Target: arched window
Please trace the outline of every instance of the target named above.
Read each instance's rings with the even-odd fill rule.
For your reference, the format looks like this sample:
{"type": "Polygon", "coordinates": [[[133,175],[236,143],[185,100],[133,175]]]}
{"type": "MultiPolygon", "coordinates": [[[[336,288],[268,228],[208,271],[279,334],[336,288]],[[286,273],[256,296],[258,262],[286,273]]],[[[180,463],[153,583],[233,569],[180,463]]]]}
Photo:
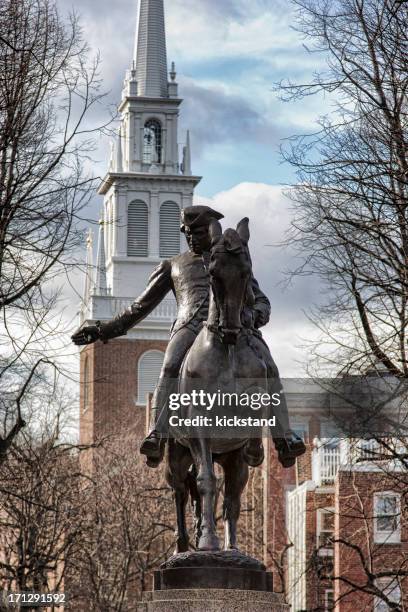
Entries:
{"type": "Polygon", "coordinates": [[[153,392],[158,380],[164,357],[164,353],[157,350],[151,350],[144,353],[140,358],[138,364],[138,386],[137,401],[138,405],[146,405],[146,399],[148,394],[153,392]]]}
{"type": "Polygon", "coordinates": [[[162,159],[162,130],[160,122],[152,118],[151,120],[147,121],[144,127],[143,157],[143,162],[148,164],[157,163],[161,163],[162,159]]]}
{"type": "Polygon", "coordinates": [[[127,238],[127,252],[128,256],[133,256],[146,257],[148,254],[148,206],[142,201],[134,201],[129,204],[128,209],[127,238]]]}
{"type": "Polygon", "coordinates": [[[83,411],[85,412],[87,409],[89,405],[89,361],[88,357],[85,357],[84,368],[83,373],[84,371],[83,378],[83,411]]]}
{"type": "Polygon", "coordinates": [[[160,257],[172,257],[180,253],[180,210],[178,205],[174,202],[169,201],[164,203],[163,203],[160,209],[160,257]]]}

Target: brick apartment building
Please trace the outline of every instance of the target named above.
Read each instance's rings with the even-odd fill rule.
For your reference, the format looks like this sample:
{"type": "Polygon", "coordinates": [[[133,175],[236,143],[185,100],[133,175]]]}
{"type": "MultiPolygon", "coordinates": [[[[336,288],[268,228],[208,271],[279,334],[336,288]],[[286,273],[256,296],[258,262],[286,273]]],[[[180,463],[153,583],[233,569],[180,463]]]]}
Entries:
{"type": "MultiPolygon", "coordinates": [[[[336,610],[387,610],[373,595],[347,594],[347,582],[331,582],[328,576],[334,572],[356,582],[365,580],[356,550],[331,541],[341,539],[366,548],[374,568],[403,565],[407,556],[407,527],[403,520],[403,497],[393,478],[389,482],[368,463],[355,464],[336,440],[324,416],[324,395],[314,382],[292,380],[285,383],[292,427],[308,441],[308,452],[292,470],[282,470],[270,440],[265,440],[266,458],[262,469],[252,470],[249,484],[245,493],[241,523],[243,548],[249,553],[264,559],[273,572],[276,590],[285,588],[293,610],[332,610],[332,602],[340,598],[336,610]],[[362,507],[366,515],[357,514],[362,507]]],[[[179,225],[181,208],[192,205],[194,189],[201,178],[192,174],[189,135],[179,156],[178,119],[182,101],[179,97],[174,64],[168,74],[163,0],[140,0],[134,59],[126,75],[119,111],[122,119],[107,171],[98,192],[104,198],[94,275],[91,235],[88,241],[88,264],[81,315],[81,324],[110,319],[127,306],[142,292],[152,271],[162,260],[178,254],[181,248],[179,225]]],[[[170,295],[139,325],[122,338],[111,341],[106,346],[99,343],[82,348],[80,358],[80,439],[84,445],[131,428],[139,439],[145,435],[147,396],[152,392],[159,373],[176,309],[174,298],[170,295]]],[[[390,597],[407,602],[402,582],[389,587],[390,597]]],[[[92,451],[86,455],[87,468],[92,469],[92,451]]]]}
{"type": "Polygon", "coordinates": [[[408,566],[408,528],[406,500],[406,483],[401,466],[393,460],[373,460],[380,448],[375,441],[327,439],[314,438],[309,459],[310,473],[308,478],[300,477],[296,486],[287,493],[287,527],[289,540],[293,545],[288,552],[288,598],[293,610],[335,610],[339,612],[366,611],[381,612],[391,609],[375,592],[375,586],[388,597],[389,601],[400,605],[404,610],[408,603],[408,585],[406,576],[408,566]],[[389,572],[391,576],[380,577],[381,572],[389,572]]]}

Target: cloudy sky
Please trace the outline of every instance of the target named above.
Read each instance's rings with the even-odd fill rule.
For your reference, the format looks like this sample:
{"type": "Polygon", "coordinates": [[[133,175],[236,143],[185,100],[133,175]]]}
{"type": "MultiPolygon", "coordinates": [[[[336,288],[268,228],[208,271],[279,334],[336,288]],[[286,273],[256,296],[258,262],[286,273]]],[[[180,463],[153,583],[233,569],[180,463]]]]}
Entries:
{"type": "MultiPolygon", "coordinates": [[[[197,201],[206,202],[223,211],[230,226],[246,214],[250,217],[252,234],[252,251],[256,276],[272,303],[272,317],[265,334],[283,375],[295,375],[301,372],[298,361],[305,358],[300,339],[310,337],[313,332],[303,311],[319,299],[319,284],[309,279],[298,280],[286,291],[281,285],[284,270],[293,264],[293,252],[268,245],[281,241],[290,219],[290,204],[283,194],[283,186],[296,180],[292,169],[279,158],[279,147],[283,139],[294,134],[313,130],[318,113],[328,113],[327,101],[313,98],[290,104],[280,101],[273,89],[273,84],[283,78],[300,81],[306,79],[323,59],[307,53],[301,36],[293,29],[294,15],[287,0],[165,0],[168,62],[175,61],[181,95],[183,99],[180,140],[188,127],[192,132],[193,172],[204,177],[196,192],[197,201]]],[[[132,60],[138,0],[58,0],[63,11],[74,10],[80,15],[85,36],[93,52],[99,51],[101,58],[101,74],[104,89],[110,91],[109,99],[113,104],[119,100],[124,75],[132,60]]],[[[105,172],[109,155],[109,141],[102,138],[97,154],[96,166],[102,176],[105,172]]],[[[97,215],[98,201],[92,214],[97,215]]]]}

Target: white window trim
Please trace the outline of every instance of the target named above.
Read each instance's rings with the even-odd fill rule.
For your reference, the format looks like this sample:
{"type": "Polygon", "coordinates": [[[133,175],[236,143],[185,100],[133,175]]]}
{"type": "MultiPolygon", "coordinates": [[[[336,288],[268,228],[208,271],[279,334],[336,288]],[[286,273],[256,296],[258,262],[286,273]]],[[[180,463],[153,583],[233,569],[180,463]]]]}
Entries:
{"type": "Polygon", "coordinates": [[[381,544],[393,544],[401,542],[401,495],[394,491],[382,491],[374,493],[373,502],[374,539],[374,542],[381,544]],[[393,531],[385,531],[377,529],[377,508],[378,500],[387,496],[397,498],[397,529],[393,531]]]}
{"type": "Polygon", "coordinates": [[[334,600],[334,589],[325,589],[324,596],[324,608],[325,612],[333,611],[334,608],[333,607],[329,608],[329,593],[333,595],[333,602],[334,600]]]}
{"type": "Polygon", "coordinates": [[[320,548],[319,542],[320,540],[320,534],[324,531],[322,528],[322,514],[335,514],[335,507],[326,507],[324,508],[318,508],[316,512],[316,547],[318,550],[319,555],[324,556],[333,556],[334,553],[333,548],[320,548]]]}

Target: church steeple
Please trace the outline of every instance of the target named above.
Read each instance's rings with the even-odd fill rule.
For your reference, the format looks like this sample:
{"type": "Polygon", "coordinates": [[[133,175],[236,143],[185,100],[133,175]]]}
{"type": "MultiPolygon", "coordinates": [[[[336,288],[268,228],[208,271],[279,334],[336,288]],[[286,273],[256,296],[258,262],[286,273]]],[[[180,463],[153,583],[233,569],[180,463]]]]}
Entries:
{"type": "MultiPolygon", "coordinates": [[[[177,235],[180,224],[180,212],[184,207],[192,205],[193,193],[201,178],[192,174],[189,134],[180,160],[178,120],[182,101],[178,96],[178,88],[176,68],[173,61],[168,74],[164,14],[164,0],[139,0],[136,34],[135,53],[130,68],[126,74],[121,102],[119,106],[120,120],[119,134],[112,150],[108,171],[98,192],[105,196],[104,207],[104,224],[100,231],[105,234],[106,262],[106,283],[104,269],[99,266],[98,286],[99,296],[118,298],[139,295],[144,289],[149,275],[164,256],[176,255],[180,244],[175,242],[174,251],[170,255],[164,246],[169,231],[177,235]]],[[[104,254],[100,254],[100,261],[104,259],[104,254]]]]}
{"type": "Polygon", "coordinates": [[[139,0],[139,5],[136,34],[134,60],[135,74],[138,95],[151,98],[168,97],[168,84],[165,27],[163,0],[139,0]]]}

